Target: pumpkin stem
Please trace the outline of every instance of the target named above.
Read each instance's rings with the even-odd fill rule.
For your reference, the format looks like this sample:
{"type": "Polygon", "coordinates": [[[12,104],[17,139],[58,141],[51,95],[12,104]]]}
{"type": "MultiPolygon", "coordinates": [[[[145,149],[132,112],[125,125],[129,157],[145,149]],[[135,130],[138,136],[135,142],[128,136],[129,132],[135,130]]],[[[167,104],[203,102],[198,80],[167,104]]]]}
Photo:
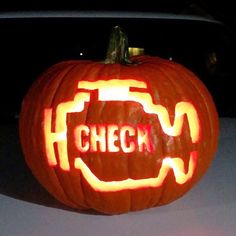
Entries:
{"type": "Polygon", "coordinates": [[[127,36],[121,28],[122,27],[116,26],[112,29],[112,30],[109,41],[109,43],[106,55],[105,64],[113,64],[117,63],[122,64],[131,64],[131,61],[127,58],[129,58],[128,45],[128,38],[127,36]]]}

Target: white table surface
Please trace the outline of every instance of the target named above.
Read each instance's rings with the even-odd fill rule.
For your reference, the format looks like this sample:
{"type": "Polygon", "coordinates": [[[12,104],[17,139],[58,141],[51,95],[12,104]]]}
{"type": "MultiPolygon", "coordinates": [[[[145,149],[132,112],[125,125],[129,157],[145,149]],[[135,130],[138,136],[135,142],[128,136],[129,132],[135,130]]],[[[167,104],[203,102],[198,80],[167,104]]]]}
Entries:
{"type": "Polygon", "coordinates": [[[58,203],[39,185],[25,165],[20,148],[17,133],[16,125],[0,125],[0,236],[49,236],[100,235],[104,236],[109,235],[113,236],[118,235],[124,236],[128,235],[157,236],[167,235],[186,236],[236,236],[236,119],[228,118],[221,118],[221,132],[219,146],[216,156],[210,168],[207,173],[195,187],[183,197],[168,205],[137,212],[130,213],[121,215],[109,216],[76,212],[70,210],[58,203]]]}

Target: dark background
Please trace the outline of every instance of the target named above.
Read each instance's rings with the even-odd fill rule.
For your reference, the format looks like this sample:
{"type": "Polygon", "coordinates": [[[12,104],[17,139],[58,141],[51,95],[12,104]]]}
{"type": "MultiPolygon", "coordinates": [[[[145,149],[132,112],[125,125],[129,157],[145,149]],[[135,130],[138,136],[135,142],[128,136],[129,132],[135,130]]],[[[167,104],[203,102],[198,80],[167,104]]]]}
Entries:
{"type": "Polygon", "coordinates": [[[148,0],[144,1],[104,1],[106,0],[94,1],[90,0],[84,1],[74,1],[70,0],[64,1],[50,0],[52,1],[44,0],[23,0],[19,1],[13,0],[6,1],[0,1],[0,11],[12,11],[35,10],[78,10],[85,11],[90,10],[129,11],[164,12],[169,12],[178,14],[183,13],[192,13],[197,14],[210,15],[224,22],[233,27],[236,27],[236,16],[235,11],[234,2],[230,0],[221,0],[217,1],[213,0],[181,0],[177,1],[173,0],[157,1],[148,0]]]}
{"type": "Polygon", "coordinates": [[[23,97],[35,79],[45,70],[53,64],[64,60],[77,59],[104,60],[108,38],[112,27],[118,24],[124,28],[129,38],[130,46],[144,47],[146,54],[163,57],[167,59],[171,58],[175,61],[184,65],[198,75],[208,88],[215,101],[219,115],[223,117],[236,117],[236,106],[234,100],[234,81],[236,77],[234,58],[236,50],[236,18],[232,1],[208,1],[203,0],[189,1],[185,0],[179,1],[168,0],[164,1],[140,1],[136,2],[120,1],[41,1],[9,1],[0,1],[0,30],[1,34],[0,43],[1,90],[0,101],[1,111],[0,122],[5,123],[17,122],[23,97]],[[40,12],[49,14],[62,13],[83,13],[88,11],[104,12],[111,11],[130,13],[139,12],[147,14],[151,12],[152,14],[167,13],[175,16],[186,15],[202,16],[208,19],[223,22],[220,24],[211,22],[190,20],[155,19],[100,18],[54,17],[8,17],[20,12],[22,16],[29,16],[35,13],[40,16],[40,12]],[[81,51],[84,56],[79,56],[81,51]]]}

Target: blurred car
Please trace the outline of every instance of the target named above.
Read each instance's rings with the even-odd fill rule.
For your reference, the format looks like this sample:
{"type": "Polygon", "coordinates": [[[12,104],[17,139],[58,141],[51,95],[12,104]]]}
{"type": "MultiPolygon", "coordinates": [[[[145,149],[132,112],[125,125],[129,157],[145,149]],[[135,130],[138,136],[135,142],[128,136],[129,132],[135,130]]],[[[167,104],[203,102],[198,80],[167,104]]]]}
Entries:
{"type": "Polygon", "coordinates": [[[162,57],[182,64],[194,72],[206,85],[214,98],[220,117],[236,117],[236,108],[234,96],[234,81],[236,73],[234,67],[234,60],[236,49],[236,40],[234,32],[230,31],[224,24],[211,18],[184,15],[132,12],[87,12],[54,11],[50,12],[22,12],[0,13],[0,52],[1,86],[0,104],[1,108],[0,123],[16,122],[19,114],[22,99],[33,82],[42,72],[55,63],[66,60],[77,60],[84,59],[102,61],[105,57],[109,36],[112,28],[117,25],[121,26],[128,35],[130,48],[138,48],[141,52],[149,55],[162,57]]]}

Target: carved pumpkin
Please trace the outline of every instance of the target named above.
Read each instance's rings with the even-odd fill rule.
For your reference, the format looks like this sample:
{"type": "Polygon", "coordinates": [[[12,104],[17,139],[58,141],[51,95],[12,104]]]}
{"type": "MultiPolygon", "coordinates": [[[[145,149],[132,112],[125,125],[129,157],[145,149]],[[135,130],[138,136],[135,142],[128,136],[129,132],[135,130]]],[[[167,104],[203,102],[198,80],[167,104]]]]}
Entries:
{"type": "Polygon", "coordinates": [[[22,146],[26,161],[33,173],[39,181],[56,199],[73,208],[82,209],[91,209],[109,214],[115,214],[144,209],[169,203],[180,197],[193,187],[206,172],[212,160],[217,147],[218,135],[218,116],[210,94],[199,79],[191,72],[179,64],[156,57],[146,56],[137,56],[119,63],[112,59],[105,63],[88,61],[67,61],[54,65],[41,76],[31,87],[24,100],[20,117],[20,134],[22,146]]]}

